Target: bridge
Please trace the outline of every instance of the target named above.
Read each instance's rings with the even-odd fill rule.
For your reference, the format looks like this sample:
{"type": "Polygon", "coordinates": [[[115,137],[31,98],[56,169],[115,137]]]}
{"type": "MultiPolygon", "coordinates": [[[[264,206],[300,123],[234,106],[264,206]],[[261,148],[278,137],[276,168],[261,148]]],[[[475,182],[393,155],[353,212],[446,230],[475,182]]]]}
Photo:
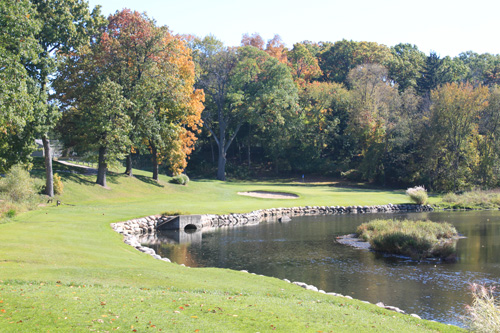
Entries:
{"type": "Polygon", "coordinates": [[[164,221],[159,221],[156,227],[157,230],[201,230],[202,228],[201,215],[181,215],[177,216],[173,216],[163,220],[164,221]]]}

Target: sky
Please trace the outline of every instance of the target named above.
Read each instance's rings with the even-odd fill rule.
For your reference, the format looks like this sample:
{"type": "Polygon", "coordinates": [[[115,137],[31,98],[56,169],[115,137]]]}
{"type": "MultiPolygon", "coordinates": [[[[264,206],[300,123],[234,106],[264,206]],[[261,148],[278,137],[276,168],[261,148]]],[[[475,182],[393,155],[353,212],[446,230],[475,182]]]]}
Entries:
{"type": "Polygon", "coordinates": [[[500,30],[500,20],[497,16],[500,11],[500,1],[494,0],[366,0],[252,0],[248,1],[230,0],[89,0],[90,9],[100,4],[103,15],[108,15],[124,8],[145,12],[157,21],[158,25],[167,25],[174,34],[190,34],[201,37],[211,34],[229,46],[239,46],[243,33],[259,33],[266,41],[278,33],[289,49],[295,43],[307,40],[314,42],[327,41],[333,42],[344,39],[358,41],[368,41],[391,46],[401,43],[415,44],[419,49],[427,54],[433,51],[442,57],[447,56],[456,57],[459,53],[471,50],[478,53],[500,54],[500,41],[498,37],[500,30]]]}

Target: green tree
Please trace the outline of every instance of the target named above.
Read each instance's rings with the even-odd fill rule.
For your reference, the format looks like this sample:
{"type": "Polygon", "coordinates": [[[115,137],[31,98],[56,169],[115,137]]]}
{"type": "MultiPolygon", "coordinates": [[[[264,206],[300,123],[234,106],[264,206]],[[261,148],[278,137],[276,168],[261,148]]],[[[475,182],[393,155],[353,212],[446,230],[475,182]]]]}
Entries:
{"type": "Polygon", "coordinates": [[[214,49],[214,43],[207,43],[208,48],[199,47],[198,59],[200,68],[200,79],[197,86],[203,89],[206,95],[206,110],[201,114],[206,127],[212,135],[218,147],[218,164],[217,179],[225,181],[225,171],[228,149],[244,123],[254,123],[265,132],[274,126],[266,127],[266,124],[274,123],[279,125],[283,123],[283,112],[287,111],[296,106],[297,91],[288,68],[283,64],[263,51],[251,46],[242,47],[238,49],[226,48],[219,45],[214,49]]]}
{"type": "Polygon", "coordinates": [[[26,125],[33,121],[36,89],[24,66],[26,60],[34,61],[41,50],[35,38],[40,28],[38,20],[32,20],[35,12],[33,7],[29,1],[4,0],[0,4],[0,172],[4,172],[16,163],[28,161],[34,143],[34,139],[26,125]]]}
{"type": "Polygon", "coordinates": [[[323,73],[323,80],[328,81],[348,84],[348,75],[350,71],[358,65],[370,63],[376,63],[385,66],[391,61],[392,57],[390,49],[384,45],[372,42],[359,42],[343,40],[330,45],[320,53],[320,67],[323,73]]]}
{"type": "Polygon", "coordinates": [[[398,44],[390,48],[393,55],[392,59],[388,65],[389,75],[391,79],[398,84],[400,92],[402,92],[410,88],[416,89],[417,85],[417,80],[423,68],[423,66],[426,60],[426,55],[418,49],[417,45],[405,44],[398,44]]]}
{"type": "Polygon", "coordinates": [[[35,37],[39,44],[40,50],[36,59],[32,61],[28,60],[26,66],[30,75],[35,81],[39,90],[38,103],[35,120],[32,124],[35,133],[41,136],[43,143],[45,156],[46,182],[45,193],[50,196],[54,196],[53,185],[52,156],[49,139],[49,133],[53,130],[60,115],[58,108],[53,104],[49,102],[50,81],[52,76],[55,75],[59,61],[57,54],[73,52],[88,44],[92,33],[103,24],[104,20],[98,6],[90,13],[87,1],[81,0],[33,0],[31,2],[36,10],[32,18],[41,23],[41,28],[37,32],[35,37]]]}
{"type": "Polygon", "coordinates": [[[130,102],[123,97],[123,88],[118,84],[108,79],[90,82],[88,81],[78,82],[79,88],[74,100],[71,101],[72,107],[65,112],[65,122],[71,124],[69,127],[72,132],[71,136],[75,145],[74,149],[81,153],[91,153],[98,152],[98,171],[96,183],[102,186],[106,187],[106,176],[108,165],[125,156],[127,146],[130,142],[128,134],[131,129],[131,123],[126,111],[130,106],[130,102]]]}

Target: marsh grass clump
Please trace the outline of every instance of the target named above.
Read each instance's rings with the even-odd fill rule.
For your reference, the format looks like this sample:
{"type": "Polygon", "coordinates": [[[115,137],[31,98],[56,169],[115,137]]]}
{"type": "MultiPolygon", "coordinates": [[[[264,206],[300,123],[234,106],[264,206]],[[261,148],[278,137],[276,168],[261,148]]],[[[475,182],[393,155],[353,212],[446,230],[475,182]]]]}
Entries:
{"type": "Polygon", "coordinates": [[[481,209],[489,209],[496,208],[500,207],[500,192],[497,190],[491,190],[487,191],[481,190],[473,190],[461,194],[449,193],[443,197],[441,206],[446,207],[457,209],[463,209],[468,208],[472,209],[476,208],[481,209]]]}
{"type": "Polygon", "coordinates": [[[492,287],[488,288],[482,285],[475,284],[471,284],[471,288],[473,300],[471,305],[466,306],[467,314],[464,318],[466,323],[472,331],[481,332],[500,332],[500,304],[494,295],[494,288],[492,287]]]}
{"type": "Polygon", "coordinates": [[[428,200],[428,195],[426,189],[422,186],[415,186],[417,187],[408,188],[406,192],[406,193],[414,203],[422,205],[426,204],[428,200]]]}
{"type": "Polygon", "coordinates": [[[373,250],[393,254],[407,256],[417,260],[434,257],[449,260],[453,259],[456,251],[456,242],[458,239],[458,233],[454,227],[448,223],[439,223],[428,221],[414,221],[406,220],[402,221],[394,220],[375,220],[368,223],[364,223],[357,228],[357,232],[358,237],[368,242],[373,250]]]}

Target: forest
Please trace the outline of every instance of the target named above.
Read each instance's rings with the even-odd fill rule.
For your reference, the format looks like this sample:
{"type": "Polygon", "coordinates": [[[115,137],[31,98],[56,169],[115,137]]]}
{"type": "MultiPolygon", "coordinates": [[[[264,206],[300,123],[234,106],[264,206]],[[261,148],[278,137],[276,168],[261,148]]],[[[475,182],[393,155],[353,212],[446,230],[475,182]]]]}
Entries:
{"type": "Polygon", "coordinates": [[[304,41],[287,48],[278,35],[266,42],[258,33],[244,34],[239,47],[226,46],[214,36],[199,37],[174,33],[144,13],[123,9],[105,18],[97,7],[91,11],[85,1],[4,0],[0,5],[0,174],[17,164],[29,164],[36,139],[42,139],[46,158],[46,195],[53,195],[50,139],[63,142],[64,151],[98,163],[97,183],[106,186],[106,172],[109,166],[123,163],[125,173],[133,176],[132,167],[149,168],[155,181],[161,172],[175,175],[185,172],[190,175],[219,179],[234,178],[325,176],[396,187],[420,185],[437,192],[456,192],[474,188],[495,188],[500,183],[500,55],[467,51],[455,57],[442,57],[434,52],[427,55],[414,45],[401,43],[390,47],[373,42],[347,40],[318,42],[304,41]]]}

